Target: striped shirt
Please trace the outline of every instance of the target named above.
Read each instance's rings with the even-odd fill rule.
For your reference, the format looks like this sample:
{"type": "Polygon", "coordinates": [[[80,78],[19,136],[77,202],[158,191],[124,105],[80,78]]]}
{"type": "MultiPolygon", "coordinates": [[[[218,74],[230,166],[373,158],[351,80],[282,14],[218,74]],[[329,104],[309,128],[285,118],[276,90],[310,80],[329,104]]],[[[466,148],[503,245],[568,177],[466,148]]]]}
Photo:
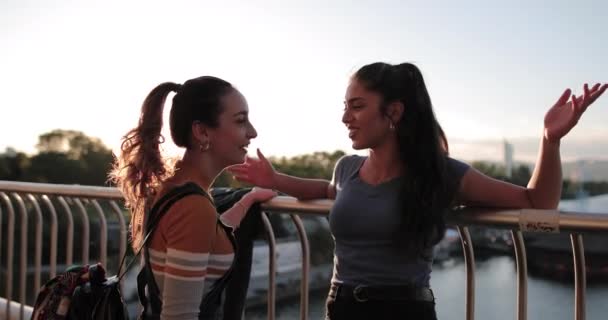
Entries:
{"type": "Polygon", "coordinates": [[[149,245],[150,263],[154,276],[155,281],[159,289],[162,303],[161,319],[198,319],[200,303],[215,281],[228,271],[234,258],[234,249],[225,231],[217,222],[217,213],[215,208],[209,200],[199,195],[190,195],[176,202],[162,219],[153,235],[149,245]]]}

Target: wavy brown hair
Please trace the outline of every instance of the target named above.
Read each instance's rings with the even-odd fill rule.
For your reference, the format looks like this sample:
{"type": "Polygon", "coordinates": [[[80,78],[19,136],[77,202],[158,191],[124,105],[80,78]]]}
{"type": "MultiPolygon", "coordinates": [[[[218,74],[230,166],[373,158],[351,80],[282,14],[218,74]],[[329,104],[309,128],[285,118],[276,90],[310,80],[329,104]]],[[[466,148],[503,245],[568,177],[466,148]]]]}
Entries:
{"type": "Polygon", "coordinates": [[[215,77],[205,76],[186,81],[183,85],[171,82],[166,82],[159,85],[152,90],[145,99],[142,106],[138,125],[123,136],[121,146],[121,152],[114,162],[110,177],[124,196],[126,206],[131,212],[131,235],[132,245],[135,250],[140,246],[143,235],[145,210],[148,202],[156,196],[162,182],[174,173],[172,169],[163,158],[160,149],[160,144],[164,142],[164,138],[161,134],[163,123],[163,108],[170,92],[177,92],[173,98],[170,114],[170,129],[173,142],[179,147],[192,148],[192,136],[191,129],[193,121],[199,121],[211,127],[218,127],[218,118],[222,110],[221,98],[234,89],[230,83],[215,77]]]}

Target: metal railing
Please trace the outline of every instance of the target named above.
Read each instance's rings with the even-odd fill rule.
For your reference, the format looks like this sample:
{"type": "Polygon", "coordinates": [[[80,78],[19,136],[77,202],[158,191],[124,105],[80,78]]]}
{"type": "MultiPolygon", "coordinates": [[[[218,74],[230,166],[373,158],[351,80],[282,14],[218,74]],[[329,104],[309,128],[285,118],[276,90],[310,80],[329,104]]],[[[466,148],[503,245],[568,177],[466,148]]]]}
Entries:
{"type": "MultiPolygon", "coordinates": [[[[6,248],[4,257],[0,254],[0,270],[4,269],[4,292],[0,300],[0,319],[29,319],[32,309],[25,301],[37,294],[41,284],[43,240],[49,245],[48,278],[56,276],[59,239],[59,228],[65,229],[64,242],[65,253],[64,264],[68,266],[75,262],[87,264],[92,255],[107,266],[110,273],[118,268],[119,258],[108,266],[108,222],[111,215],[116,218],[110,221],[118,225],[118,257],[123,255],[127,247],[127,228],[125,220],[126,213],[118,204],[123,198],[116,188],[0,181],[0,226],[7,225],[0,228],[0,248],[6,248]],[[27,287],[29,223],[32,216],[34,221],[33,237],[34,241],[34,270],[32,285],[27,287]],[[15,233],[17,221],[20,229],[19,242],[18,298],[14,300],[13,291],[14,283],[13,272],[15,233]],[[77,223],[81,230],[79,261],[74,258],[74,236],[77,223]],[[96,252],[89,252],[89,245],[97,246],[96,252]],[[96,238],[91,240],[91,230],[95,230],[96,238]],[[45,234],[48,240],[43,239],[45,234]]],[[[517,320],[527,320],[527,271],[526,252],[522,232],[568,232],[571,238],[575,276],[575,320],[585,320],[585,297],[586,287],[584,250],[582,233],[608,231],[608,215],[531,209],[505,210],[477,208],[461,208],[448,216],[448,224],[457,226],[462,244],[466,271],[466,300],[465,317],[469,320],[474,319],[475,294],[475,257],[470,234],[467,226],[478,226],[511,229],[516,259],[517,283],[517,320]]],[[[300,293],[300,319],[308,319],[308,281],[310,269],[310,251],[307,236],[300,216],[321,214],[326,216],[333,202],[329,200],[299,201],[290,197],[277,197],[262,205],[262,220],[267,233],[269,249],[268,319],[275,319],[276,247],[274,233],[267,214],[289,212],[298,232],[302,248],[302,271],[300,293]]]]}

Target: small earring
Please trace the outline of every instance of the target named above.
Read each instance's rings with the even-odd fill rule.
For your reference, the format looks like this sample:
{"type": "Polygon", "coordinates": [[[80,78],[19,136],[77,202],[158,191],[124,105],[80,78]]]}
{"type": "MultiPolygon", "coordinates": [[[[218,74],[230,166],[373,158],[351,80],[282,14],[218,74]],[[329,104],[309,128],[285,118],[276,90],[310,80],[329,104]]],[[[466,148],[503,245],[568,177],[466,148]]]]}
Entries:
{"type": "Polygon", "coordinates": [[[200,142],[199,147],[201,152],[205,152],[209,150],[210,146],[210,142],[208,140],[205,144],[201,143],[200,142]]]}

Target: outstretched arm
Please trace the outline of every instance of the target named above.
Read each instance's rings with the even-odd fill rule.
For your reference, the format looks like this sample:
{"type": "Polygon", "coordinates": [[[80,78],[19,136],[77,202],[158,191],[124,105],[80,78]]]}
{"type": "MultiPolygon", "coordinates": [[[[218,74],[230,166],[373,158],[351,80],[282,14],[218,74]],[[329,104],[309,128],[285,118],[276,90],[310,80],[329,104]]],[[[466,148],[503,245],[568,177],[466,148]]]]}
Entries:
{"type": "Polygon", "coordinates": [[[458,194],[459,202],[469,205],[499,207],[522,208],[552,209],[557,207],[561,196],[562,176],[560,154],[560,141],[576,124],[586,109],[591,104],[608,89],[608,84],[601,85],[597,84],[590,89],[585,83],[583,95],[578,97],[573,95],[568,103],[571,93],[569,89],[565,91],[553,107],[547,112],[544,122],[544,131],[541,139],[538,157],[532,176],[526,188],[518,186],[488,177],[472,168],[463,176],[458,194]]]}
{"type": "Polygon", "coordinates": [[[301,200],[312,199],[322,199],[327,198],[331,199],[335,198],[335,188],[329,181],[321,179],[308,179],[287,175],[276,171],[272,166],[269,160],[268,161],[259,149],[257,151],[258,159],[248,157],[245,163],[228,168],[228,171],[233,174],[235,178],[241,181],[265,188],[274,189],[295,197],[301,200]]]}

